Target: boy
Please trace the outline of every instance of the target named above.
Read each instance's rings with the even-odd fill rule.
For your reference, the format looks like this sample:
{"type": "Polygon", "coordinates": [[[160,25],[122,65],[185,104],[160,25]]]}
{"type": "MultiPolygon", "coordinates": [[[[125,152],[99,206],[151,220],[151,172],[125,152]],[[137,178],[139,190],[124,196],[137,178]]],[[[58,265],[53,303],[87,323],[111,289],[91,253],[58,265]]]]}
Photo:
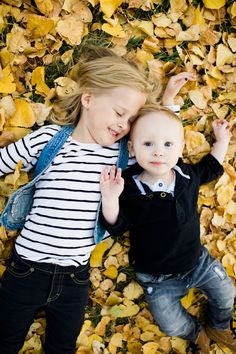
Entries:
{"type": "Polygon", "coordinates": [[[130,261],[136,272],[137,277],[144,288],[147,301],[154,318],[162,331],[171,336],[178,336],[194,343],[200,353],[209,353],[209,338],[224,344],[236,353],[236,343],[229,329],[232,314],[235,289],[231,281],[220,262],[211,257],[206,249],[200,243],[200,225],[197,210],[198,193],[200,185],[207,183],[218,177],[223,171],[222,164],[227,150],[230,138],[229,126],[227,122],[217,120],[212,123],[216,141],[209,154],[204,157],[199,163],[192,165],[183,163],[181,158],[184,142],[183,128],[179,117],[174,113],[153,103],[153,105],[147,105],[141,110],[137,119],[132,126],[129,144],[129,150],[138,163],[124,171],[122,179],[120,170],[105,168],[101,175],[100,181],[102,196],[102,221],[107,230],[114,236],[119,235],[130,229],[130,261]],[[207,324],[205,328],[181,306],[180,299],[185,296],[190,288],[199,288],[208,298],[207,324]]]}

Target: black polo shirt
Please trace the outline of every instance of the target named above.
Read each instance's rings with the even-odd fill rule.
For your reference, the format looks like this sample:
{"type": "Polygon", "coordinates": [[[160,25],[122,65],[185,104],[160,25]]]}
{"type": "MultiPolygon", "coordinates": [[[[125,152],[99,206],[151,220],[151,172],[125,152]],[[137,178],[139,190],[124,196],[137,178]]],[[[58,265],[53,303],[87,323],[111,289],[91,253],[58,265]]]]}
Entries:
{"type": "Polygon", "coordinates": [[[197,212],[197,205],[199,189],[200,185],[205,184],[213,180],[223,173],[223,168],[217,160],[209,153],[199,163],[192,165],[186,164],[180,159],[175,167],[176,177],[174,196],[169,193],[161,192],[150,192],[145,195],[141,193],[132,176],[142,173],[142,169],[137,163],[123,172],[123,176],[125,180],[125,185],[124,190],[120,197],[120,211],[117,222],[113,225],[108,224],[101,214],[101,221],[110,234],[114,236],[122,235],[125,231],[130,230],[130,247],[129,256],[130,262],[136,271],[153,274],[172,274],[185,272],[191,269],[197,264],[200,254],[201,249],[200,238],[200,227],[199,216],[197,212]]]}

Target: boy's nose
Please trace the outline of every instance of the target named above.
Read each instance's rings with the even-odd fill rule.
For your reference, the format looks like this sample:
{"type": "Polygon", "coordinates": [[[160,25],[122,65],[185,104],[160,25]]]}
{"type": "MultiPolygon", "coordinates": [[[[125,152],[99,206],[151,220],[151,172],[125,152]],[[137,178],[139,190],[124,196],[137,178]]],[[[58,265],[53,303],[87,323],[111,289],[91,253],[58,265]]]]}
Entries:
{"type": "Polygon", "coordinates": [[[153,154],[153,156],[162,156],[163,154],[161,150],[159,149],[154,149],[153,154]]]}

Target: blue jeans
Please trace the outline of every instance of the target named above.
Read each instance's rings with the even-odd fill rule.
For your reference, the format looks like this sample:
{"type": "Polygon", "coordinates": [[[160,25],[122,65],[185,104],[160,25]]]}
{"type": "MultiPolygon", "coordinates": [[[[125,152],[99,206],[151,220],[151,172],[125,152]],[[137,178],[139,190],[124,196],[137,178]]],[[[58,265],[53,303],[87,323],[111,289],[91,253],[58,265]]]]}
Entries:
{"type": "Polygon", "coordinates": [[[85,309],[88,299],[89,277],[89,264],[77,267],[73,266],[62,266],[44,263],[39,263],[23,260],[14,250],[8,267],[3,276],[2,283],[0,290],[0,354],[17,354],[23,345],[27,333],[36,313],[41,309],[45,309],[46,315],[46,323],[45,354],[74,354],[76,340],[84,320],[85,309]]]}
{"type": "Polygon", "coordinates": [[[232,315],[235,292],[235,288],[230,278],[228,277],[224,268],[219,262],[209,255],[208,251],[203,247],[199,261],[195,268],[185,273],[162,275],[163,274],[154,275],[136,272],[137,277],[144,289],[146,298],[151,312],[156,322],[163,332],[170,336],[177,336],[191,341],[195,341],[201,329],[201,325],[196,318],[189,314],[181,304],[180,300],[186,295],[191,288],[198,288],[208,297],[207,320],[207,325],[217,329],[225,329],[229,328],[232,315]]]}

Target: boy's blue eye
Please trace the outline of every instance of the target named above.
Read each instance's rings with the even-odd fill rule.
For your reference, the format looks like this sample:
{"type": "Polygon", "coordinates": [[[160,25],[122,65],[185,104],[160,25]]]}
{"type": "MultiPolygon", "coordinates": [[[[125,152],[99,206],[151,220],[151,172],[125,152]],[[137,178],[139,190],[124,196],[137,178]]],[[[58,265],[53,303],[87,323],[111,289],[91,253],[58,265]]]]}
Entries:
{"type": "Polygon", "coordinates": [[[173,144],[173,143],[168,141],[166,142],[165,143],[166,148],[167,147],[171,147],[173,144]]]}
{"type": "Polygon", "coordinates": [[[144,146],[148,147],[152,146],[152,143],[150,142],[146,142],[145,141],[144,146]]]}

